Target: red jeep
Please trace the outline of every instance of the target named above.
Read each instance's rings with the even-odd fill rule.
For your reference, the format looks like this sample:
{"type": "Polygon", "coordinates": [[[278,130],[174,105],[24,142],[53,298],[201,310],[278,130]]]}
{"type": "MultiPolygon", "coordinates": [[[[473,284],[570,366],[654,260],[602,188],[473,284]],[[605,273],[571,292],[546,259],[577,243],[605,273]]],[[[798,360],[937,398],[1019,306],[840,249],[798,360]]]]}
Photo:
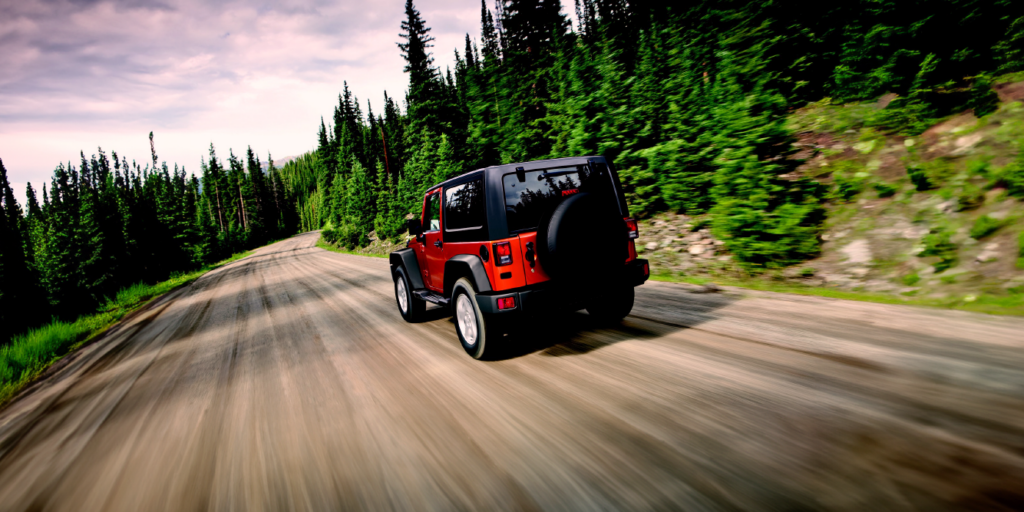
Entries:
{"type": "Polygon", "coordinates": [[[425,193],[421,218],[409,221],[409,230],[415,237],[406,248],[389,254],[399,310],[406,321],[415,322],[423,317],[426,302],[453,307],[457,333],[465,350],[477,360],[494,353],[506,329],[526,315],[584,309],[601,322],[618,322],[631,312],[635,287],[649,279],[649,262],[637,258],[634,241],[638,235],[637,222],[630,217],[616,172],[604,157],[578,157],[509,164],[475,170],[434,186],[425,193]]]}

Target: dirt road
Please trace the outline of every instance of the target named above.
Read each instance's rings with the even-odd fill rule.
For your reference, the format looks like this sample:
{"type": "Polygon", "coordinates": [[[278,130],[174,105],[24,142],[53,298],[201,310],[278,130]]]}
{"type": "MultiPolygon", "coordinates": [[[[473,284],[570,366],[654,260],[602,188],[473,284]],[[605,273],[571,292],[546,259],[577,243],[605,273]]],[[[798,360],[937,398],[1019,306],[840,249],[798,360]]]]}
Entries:
{"type": "Polygon", "coordinates": [[[317,234],[304,234],[263,249],[165,297],[77,355],[57,373],[0,413],[0,510],[455,510],[614,509],[753,510],[1022,509],[1024,502],[1024,323],[1021,319],[770,294],[742,298],[726,293],[696,293],[682,286],[650,282],[639,289],[634,313],[619,327],[598,329],[582,311],[548,327],[546,336],[520,337],[506,360],[478,363],[462,351],[449,318],[436,314],[426,323],[405,324],[395,308],[387,260],[335,254],[313,247],[317,234]]]}

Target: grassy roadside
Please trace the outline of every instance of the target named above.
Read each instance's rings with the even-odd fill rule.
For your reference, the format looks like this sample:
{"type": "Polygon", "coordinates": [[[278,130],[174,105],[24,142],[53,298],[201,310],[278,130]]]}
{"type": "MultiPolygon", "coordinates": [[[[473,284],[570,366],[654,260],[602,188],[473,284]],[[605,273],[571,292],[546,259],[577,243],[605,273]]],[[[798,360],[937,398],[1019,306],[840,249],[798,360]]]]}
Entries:
{"type": "MultiPolygon", "coordinates": [[[[713,278],[682,276],[655,271],[651,276],[651,280],[666,282],[676,282],[694,284],[705,284],[711,282],[716,284],[753,290],[795,294],[849,300],[887,304],[915,305],[999,315],[1024,316],[1024,295],[1018,294],[1007,296],[984,295],[953,297],[945,299],[918,298],[878,293],[859,292],[801,285],[776,283],[766,279],[713,278]]],[[[322,238],[317,241],[316,246],[326,250],[338,253],[369,257],[386,258],[387,254],[369,254],[347,250],[325,242],[322,238]]]]}
{"type": "Polygon", "coordinates": [[[916,298],[877,293],[846,291],[828,288],[800,285],[776,283],[765,279],[710,278],[681,276],[664,273],[652,273],[651,280],[666,282],[677,282],[693,284],[705,284],[710,282],[719,285],[762,291],[785,293],[888,304],[915,305],[999,315],[1024,316],[1024,295],[997,296],[987,295],[965,296],[940,299],[916,298]]]}
{"type": "Polygon", "coordinates": [[[154,284],[138,283],[119,291],[113,300],[109,300],[94,314],[81,316],[73,322],[56,321],[13,338],[8,345],[0,348],[0,405],[4,404],[19,391],[59,360],[103,333],[128,314],[139,309],[152,299],[168,292],[177,287],[191,283],[209,271],[251,255],[254,251],[247,251],[192,272],[173,275],[170,279],[154,284]]]}
{"type": "Polygon", "coordinates": [[[388,258],[389,254],[364,253],[345,249],[325,242],[321,236],[316,243],[316,247],[318,247],[333,252],[337,253],[380,258],[388,258]]]}

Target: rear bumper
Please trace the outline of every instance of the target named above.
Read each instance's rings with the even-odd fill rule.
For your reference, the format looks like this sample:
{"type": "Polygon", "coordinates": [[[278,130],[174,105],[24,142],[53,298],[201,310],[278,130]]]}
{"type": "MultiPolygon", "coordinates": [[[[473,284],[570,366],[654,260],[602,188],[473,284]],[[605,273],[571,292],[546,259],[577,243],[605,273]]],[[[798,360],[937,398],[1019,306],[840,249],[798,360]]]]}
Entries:
{"type": "Polygon", "coordinates": [[[621,275],[611,277],[606,285],[590,288],[574,288],[562,287],[550,282],[509,291],[490,293],[480,293],[476,295],[479,308],[483,314],[497,314],[508,316],[556,311],[573,311],[585,308],[588,302],[605,295],[618,292],[624,286],[639,286],[648,280],[650,275],[648,260],[636,259],[625,266],[621,275]],[[514,308],[498,309],[498,299],[514,298],[514,308]]]}

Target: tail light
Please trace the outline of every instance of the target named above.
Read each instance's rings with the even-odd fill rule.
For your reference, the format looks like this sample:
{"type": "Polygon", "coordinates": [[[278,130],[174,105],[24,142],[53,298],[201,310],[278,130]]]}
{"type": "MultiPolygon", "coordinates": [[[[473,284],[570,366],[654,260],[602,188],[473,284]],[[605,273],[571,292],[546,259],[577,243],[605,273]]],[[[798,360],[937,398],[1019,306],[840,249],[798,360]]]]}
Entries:
{"type": "Polygon", "coordinates": [[[515,297],[509,297],[507,298],[499,298],[497,301],[499,310],[511,309],[515,308],[515,297]]]}
{"type": "Polygon", "coordinates": [[[495,266],[506,266],[513,263],[511,247],[509,242],[499,242],[493,244],[493,250],[495,258],[495,266]]]}
{"type": "Polygon", "coordinates": [[[639,235],[638,232],[638,222],[634,219],[626,219],[626,223],[628,232],[628,238],[632,240],[633,239],[637,239],[639,235]]]}
{"type": "Polygon", "coordinates": [[[644,263],[643,266],[643,271],[645,276],[649,276],[650,274],[649,265],[648,263],[644,263]]]}

